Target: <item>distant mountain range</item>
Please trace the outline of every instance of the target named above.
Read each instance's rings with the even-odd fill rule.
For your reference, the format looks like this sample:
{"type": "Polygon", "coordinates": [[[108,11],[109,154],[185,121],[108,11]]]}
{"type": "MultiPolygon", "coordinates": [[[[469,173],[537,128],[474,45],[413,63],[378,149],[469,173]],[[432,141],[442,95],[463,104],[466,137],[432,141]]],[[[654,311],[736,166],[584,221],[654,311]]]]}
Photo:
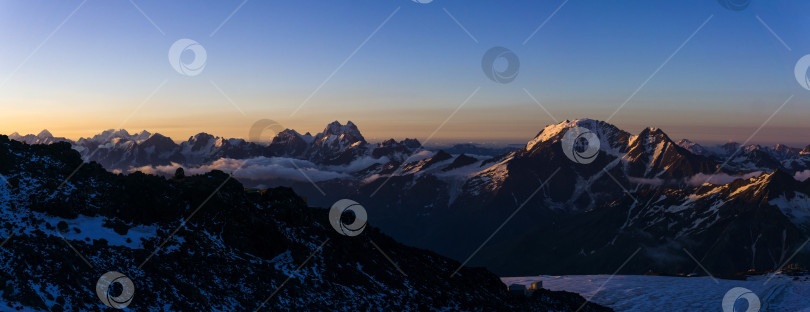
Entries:
{"type": "MultiPolygon", "coordinates": [[[[362,202],[369,212],[369,220],[400,241],[433,250],[461,261],[470,257],[470,264],[484,265],[502,275],[611,273],[640,248],[624,268],[624,273],[643,273],[649,270],[672,273],[704,273],[684,250],[688,251],[715,275],[729,275],[750,269],[776,269],[787,260],[809,264],[806,251],[789,258],[810,233],[810,146],[801,149],[779,145],[768,147],[730,143],[708,148],[685,139],[675,142],[661,129],[648,128],[635,135],[601,121],[582,119],[546,126],[524,147],[497,155],[423,150],[415,139],[368,144],[353,123],[332,123],[315,136],[287,129],[279,133],[269,145],[199,134],[179,144],[156,134],[127,134],[110,130],[92,138],[70,142],[83,158],[125,172],[134,169],[169,175],[179,166],[201,172],[212,169],[231,171],[247,186],[289,186],[305,196],[311,205],[326,206],[343,197],[362,202]],[[599,139],[599,149],[592,163],[580,164],[565,156],[564,134],[577,127],[591,130],[599,139]]],[[[9,137],[31,143],[65,141],[48,135],[9,137]]]]}
{"type": "MultiPolygon", "coordinates": [[[[336,121],[331,123],[321,132],[314,136],[309,133],[303,134],[291,129],[286,129],[278,133],[269,144],[256,143],[234,138],[228,139],[201,132],[178,144],[170,138],[157,133],[153,134],[145,130],[132,135],[125,130],[108,130],[89,138],[81,138],[76,141],[54,136],[46,129],[35,135],[14,133],[7,135],[10,139],[31,144],[48,144],[56,142],[68,142],[78,151],[86,161],[95,161],[109,169],[127,170],[144,166],[160,166],[174,163],[184,166],[200,166],[222,158],[245,159],[256,157],[287,157],[307,160],[319,165],[347,165],[361,157],[368,156],[378,159],[385,157],[392,161],[403,161],[417,149],[446,152],[455,155],[495,156],[521,149],[513,147],[491,148],[469,143],[457,144],[440,149],[423,147],[417,139],[406,139],[402,141],[391,139],[375,144],[368,143],[353,122],[349,121],[345,126],[336,121]]],[[[780,168],[790,171],[801,171],[810,168],[806,160],[810,152],[810,145],[800,148],[777,144],[773,146],[762,146],[754,144],[743,146],[734,142],[705,147],[688,139],[682,139],[674,143],[695,155],[718,159],[723,159],[735,153],[734,157],[724,166],[724,171],[747,171],[780,168]]],[[[661,131],[651,127],[649,130],[661,131]]]]}
{"type": "Polygon", "coordinates": [[[14,132],[7,137],[11,139],[32,144],[49,144],[55,142],[68,142],[78,151],[86,161],[94,161],[109,169],[125,170],[145,166],[160,166],[174,163],[186,166],[200,166],[222,158],[243,159],[258,157],[289,157],[308,160],[320,165],[345,165],[363,156],[386,157],[397,159],[407,156],[407,152],[420,147],[420,143],[414,139],[408,139],[398,142],[392,139],[373,145],[369,144],[352,122],[342,125],[337,121],[328,125],[324,131],[313,136],[308,133],[302,135],[294,130],[288,129],[277,133],[270,144],[259,144],[239,139],[227,139],[204,133],[197,134],[178,144],[171,139],[158,133],[153,134],[145,131],[132,135],[125,130],[107,130],[90,138],[82,138],[76,141],[54,136],[46,129],[37,135],[20,135],[14,132]]]}

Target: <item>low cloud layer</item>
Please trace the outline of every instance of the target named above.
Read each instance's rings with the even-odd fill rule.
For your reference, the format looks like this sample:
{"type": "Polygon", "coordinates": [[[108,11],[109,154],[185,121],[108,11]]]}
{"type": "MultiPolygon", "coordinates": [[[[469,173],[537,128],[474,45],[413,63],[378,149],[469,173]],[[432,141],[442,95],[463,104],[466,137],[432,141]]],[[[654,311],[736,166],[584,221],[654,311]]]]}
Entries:
{"type": "Polygon", "coordinates": [[[132,168],[128,172],[140,171],[149,174],[168,176],[173,175],[177,168],[182,167],[187,175],[202,174],[214,170],[219,170],[233,174],[235,178],[245,181],[256,181],[279,180],[303,182],[311,181],[316,182],[342,178],[350,178],[349,172],[360,170],[376,163],[383,163],[388,162],[388,158],[374,159],[370,157],[364,157],[344,166],[335,166],[321,167],[309,161],[291,158],[277,157],[258,157],[249,159],[241,159],[221,158],[209,164],[195,167],[184,167],[179,164],[174,163],[164,166],[147,166],[132,168]]]}
{"type": "MultiPolygon", "coordinates": [[[[706,174],[700,173],[693,176],[678,181],[674,184],[685,183],[691,186],[698,186],[705,183],[718,184],[718,185],[730,183],[737,179],[747,179],[761,175],[764,171],[757,171],[742,175],[731,175],[723,173],[717,174],[706,174]]],[[[673,180],[668,182],[660,178],[627,177],[629,181],[636,184],[643,184],[647,185],[660,186],[666,183],[672,184],[673,180]]],[[[810,172],[808,172],[809,176],[810,172]]]]}
{"type": "Polygon", "coordinates": [[[804,181],[810,178],[810,170],[803,170],[805,171],[797,172],[794,177],[794,178],[799,181],[804,181]]]}
{"type": "MultiPolygon", "coordinates": [[[[249,159],[240,159],[222,158],[205,165],[194,167],[185,167],[176,163],[163,166],[146,166],[128,169],[127,172],[141,171],[145,173],[166,176],[172,176],[178,167],[183,167],[187,175],[203,174],[213,170],[219,170],[225,172],[232,173],[239,180],[259,183],[272,180],[302,182],[318,182],[336,179],[345,179],[352,178],[351,173],[367,168],[375,164],[384,164],[390,161],[386,156],[378,159],[370,157],[365,157],[358,159],[347,165],[339,166],[319,166],[307,160],[281,157],[258,157],[249,159]]],[[[757,171],[742,175],[731,175],[723,173],[710,175],[701,173],[680,181],[689,185],[696,186],[706,183],[717,184],[728,184],[737,179],[747,179],[761,175],[763,171],[757,171]]],[[[667,182],[659,178],[627,177],[631,183],[660,186],[667,182]]],[[[799,181],[804,181],[810,178],[810,170],[806,170],[795,173],[794,178],[799,181]]],[[[434,153],[427,151],[422,151],[412,157],[409,161],[429,158],[434,153]]],[[[379,175],[373,175],[363,181],[367,183],[379,178],[379,175]]]]}
{"type": "Polygon", "coordinates": [[[696,186],[701,185],[705,183],[718,184],[727,184],[732,182],[737,179],[747,179],[761,175],[764,171],[757,171],[742,175],[731,175],[723,173],[709,175],[701,173],[695,175],[687,179],[686,183],[690,185],[696,186]]]}
{"type": "Polygon", "coordinates": [[[663,185],[664,181],[662,179],[658,178],[652,178],[652,179],[636,177],[628,177],[628,179],[631,183],[640,184],[659,186],[663,185]]]}

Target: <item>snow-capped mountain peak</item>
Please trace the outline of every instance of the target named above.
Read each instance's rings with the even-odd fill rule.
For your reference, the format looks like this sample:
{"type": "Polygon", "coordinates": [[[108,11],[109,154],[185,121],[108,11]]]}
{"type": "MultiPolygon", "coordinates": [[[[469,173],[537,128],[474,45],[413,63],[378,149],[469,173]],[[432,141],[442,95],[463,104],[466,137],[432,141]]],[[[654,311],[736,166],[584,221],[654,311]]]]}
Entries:
{"type": "Polygon", "coordinates": [[[340,124],[337,120],[326,126],[325,130],[314,137],[314,141],[307,153],[310,159],[318,163],[328,164],[332,165],[347,164],[353,160],[358,156],[365,154],[367,150],[367,143],[355,124],[350,121],[345,125],[340,124]]]}
{"type": "Polygon", "coordinates": [[[611,124],[601,121],[586,118],[584,119],[566,120],[557,124],[548,125],[536,135],[534,139],[527,143],[525,150],[530,151],[536,148],[539,143],[551,143],[561,141],[566,132],[570,129],[575,127],[584,128],[596,134],[600,140],[600,149],[610,154],[619,154],[626,148],[630,134],[622,130],[611,124]]]}
{"type": "Polygon", "coordinates": [[[365,141],[365,140],[356,125],[352,121],[347,121],[346,125],[342,125],[339,121],[334,121],[328,125],[321,134],[316,135],[316,141],[319,138],[324,138],[334,136],[338,137],[338,138],[350,140],[353,143],[357,141],[365,141]]]}

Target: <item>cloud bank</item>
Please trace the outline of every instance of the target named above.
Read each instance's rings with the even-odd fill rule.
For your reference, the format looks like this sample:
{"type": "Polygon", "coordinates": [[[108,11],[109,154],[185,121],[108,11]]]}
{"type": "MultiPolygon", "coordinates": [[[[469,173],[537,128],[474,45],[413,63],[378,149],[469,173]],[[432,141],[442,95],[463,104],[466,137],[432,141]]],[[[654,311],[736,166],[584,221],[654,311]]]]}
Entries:
{"type": "Polygon", "coordinates": [[[794,178],[799,181],[804,181],[810,178],[810,170],[803,170],[805,171],[797,172],[794,176],[794,178]]]}
{"type": "Polygon", "coordinates": [[[177,168],[182,167],[187,175],[203,174],[212,170],[219,170],[233,174],[236,179],[247,181],[258,181],[279,180],[303,182],[317,182],[335,179],[350,178],[349,172],[360,170],[377,163],[383,163],[388,162],[388,158],[374,159],[370,157],[364,157],[344,166],[334,166],[322,167],[306,160],[281,157],[258,157],[247,159],[240,159],[222,158],[205,165],[193,167],[185,167],[176,163],[163,166],[147,166],[131,168],[128,172],[140,171],[144,173],[168,176],[172,176],[177,168]]]}
{"type": "Polygon", "coordinates": [[[740,179],[748,179],[754,177],[760,176],[764,171],[755,171],[750,173],[742,175],[730,175],[725,173],[713,174],[710,175],[701,173],[697,174],[686,180],[686,183],[693,186],[698,186],[707,183],[715,184],[719,185],[731,183],[735,180],[740,179]]]}

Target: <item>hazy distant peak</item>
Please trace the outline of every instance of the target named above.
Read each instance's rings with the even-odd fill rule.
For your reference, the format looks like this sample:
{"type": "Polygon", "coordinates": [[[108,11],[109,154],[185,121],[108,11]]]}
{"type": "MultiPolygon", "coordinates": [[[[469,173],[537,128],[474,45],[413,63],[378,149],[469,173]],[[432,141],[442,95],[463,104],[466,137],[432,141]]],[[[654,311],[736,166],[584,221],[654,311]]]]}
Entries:
{"type": "Polygon", "coordinates": [[[391,138],[388,139],[384,141],[377,145],[382,146],[392,146],[396,144],[397,143],[395,139],[391,138]]]}
{"type": "MultiPolygon", "coordinates": [[[[141,132],[134,136],[138,139],[135,139],[139,141],[145,140],[154,135],[145,130],[142,130],[141,132]]],[[[154,133],[157,134],[159,133],[154,133]]]]}
{"type": "Polygon", "coordinates": [[[190,139],[196,139],[198,140],[203,139],[207,139],[214,138],[214,136],[205,132],[201,132],[192,136],[190,139]]]}
{"type": "Polygon", "coordinates": [[[378,143],[378,147],[391,147],[400,145],[409,148],[413,149],[418,148],[422,145],[420,143],[417,139],[413,139],[407,138],[401,141],[397,142],[393,137],[382,142],[378,143]]]}
{"type": "MultiPolygon", "coordinates": [[[[148,132],[144,131],[147,134],[149,134],[147,137],[147,139],[151,139],[155,138],[158,139],[169,138],[159,133],[150,134],[148,132]]],[[[140,136],[144,135],[143,134],[139,135],[140,136]]]]}
{"type": "Polygon", "coordinates": [[[37,137],[42,138],[53,138],[53,136],[47,129],[43,129],[37,136],[37,137]]]}
{"type": "Polygon", "coordinates": [[[107,141],[111,140],[115,138],[132,139],[132,137],[127,130],[123,129],[109,129],[104,131],[100,134],[93,136],[92,141],[107,141]]]}
{"type": "Polygon", "coordinates": [[[711,155],[711,152],[701,145],[697,143],[687,139],[680,139],[676,144],[681,147],[689,151],[694,154],[698,155],[707,156],[711,155]]]}
{"type": "Polygon", "coordinates": [[[417,148],[421,147],[421,143],[416,138],[410,139],[412,138],[405,138],[401,143],[407,147],[412,148],[417,148]]]}
{"type": "Polygon", "coordinates": [[[688,139],[681,139],[677,141],[676,144],[684,148],[686,148],[688,149],[692,147],[702,147],[701,145],[688,139]]]}

